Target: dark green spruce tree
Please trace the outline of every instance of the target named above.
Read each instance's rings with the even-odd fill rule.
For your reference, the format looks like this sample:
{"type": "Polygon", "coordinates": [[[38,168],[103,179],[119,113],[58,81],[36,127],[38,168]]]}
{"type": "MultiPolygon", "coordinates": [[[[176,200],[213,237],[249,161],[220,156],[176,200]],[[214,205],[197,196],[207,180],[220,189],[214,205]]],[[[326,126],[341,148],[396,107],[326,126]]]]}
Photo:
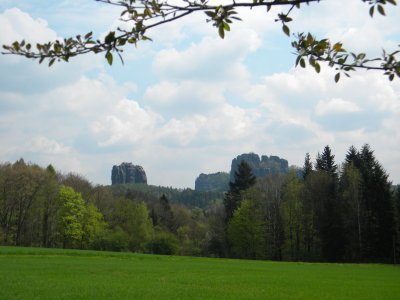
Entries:
{"type": "Polygon", "coordinates": [[[234,174],[234,181],[229,183],[229,190],[226,194],[224,198],[225,216],[225,220],[227,224],[232,217],[234,212],[234,211],[240,207],[242,201],[241,192],[249,188],[256,183],[256,177],[252,173],[251,168],[248,163],[243,159],[238,166],[238,170],[234,174]]]}
{"type": "Polygon", "coordinates": [[[309,153],[306,153],[303,169],[303,180],[304,180],[310,175],[313,170],[313,167],[309,153]]]}
{"type": "Polygon", "coordinates": [[[365,260],[372,261],[389,262],[393,256],[393,241],[395,238],[395,224],[394,203],[391,190],[391,184],[388,180],[388,175],[381,165],[376,159],[374,153],[367,144],[362,147],[360,154],[360,169],[363,179],[363,183],[362,195],[365,208],[363,218],[364,236],[363,255],[365,260]]]}
{"type": "Polygon", "coordinates": [[[345,249],[345,236],[343,216],[344,207],[338,196],[338,175],[337,166],[334,160],[334,156],[329,146],[325,146],[324,150],[321,155],[318,152],[316,163],[316,169],[322,178],[326,178],[323,182],[325,192],[319,200],[320,202],[318,206],[317,217],[318,230],[320,235],[322,255],[325,260],[330,261],[340,261],[343,257],[345,249]]]}
{"type": "Polygon", "coordinates": [[[395,193],[394,197],[395,201],[395,209],[396,233],[396,237],[394,245],[394,253],[393,262],[396,264],[400,263],[400,185],[397,185],[394,192],[395,193]]]}

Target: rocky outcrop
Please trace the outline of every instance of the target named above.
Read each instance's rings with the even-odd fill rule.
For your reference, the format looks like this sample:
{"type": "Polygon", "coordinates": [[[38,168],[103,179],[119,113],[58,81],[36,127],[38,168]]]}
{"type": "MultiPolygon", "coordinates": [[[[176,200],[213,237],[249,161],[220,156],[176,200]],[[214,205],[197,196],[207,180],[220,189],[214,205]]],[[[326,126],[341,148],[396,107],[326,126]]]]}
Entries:
{"type": "Polygon", "coordinates": [[[217,172],[219,173],[207,174],[201,173],[197,178],[195,182],[195,190],[198,191],[226,191],[228,188],[230,177],[229,173],[223,172],[217,172]]]}
{"type": "Polygon", "coordinates": [[[238,156],[234,159],[232,161],[230,175],[230,180],[233,181],[234,179],[234,172],[236,172],[239,164],[243,159],[250,165],[253,174],[257,177],[262,177],[271,174],[286,174],[288,171],[288,160],[282,159],[277,156],[270,156],[262,155],[260,160],[259,155],[254,153],[250,153],[246,154],[242,154],[238,156]]]}
{"type": "Polygon", "coordinates": [[[135,183],[142,183],[147,184],[147,178],[146,174],[144,170],[141,166],[135,165],[131,163],[123,162],[122,164],[118,166],[114,165],[112,168],[112,172],[111,177],[112,185],[116,184],[135,183]]]}
{"type": "Polygon", "coordinates": [[[261,177],[272,174],[287,174],[289,169],[288,165],[288,161],[277,156],[270,156],[262,155],[260,159],[259,154],[251,153],[246,154],[242,154],[233,159],[232,161],[230,173],[221,172],[210,174],[200,174],[195,181],[195,190],[200,191],[227,191],[229,188],[229,181],[234,181],[234,173],[237,169],[240,162],[244,160],[250,165],[253,174],[257,177],[261,177]]]}

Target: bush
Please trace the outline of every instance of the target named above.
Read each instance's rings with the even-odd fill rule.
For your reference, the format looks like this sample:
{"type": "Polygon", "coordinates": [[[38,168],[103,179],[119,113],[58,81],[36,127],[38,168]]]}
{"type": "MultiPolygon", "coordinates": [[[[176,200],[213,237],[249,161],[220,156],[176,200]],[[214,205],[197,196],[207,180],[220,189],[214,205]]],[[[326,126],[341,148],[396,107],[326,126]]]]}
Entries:
{"type": "Polygon", "coordinates": [[[128,250],[128,244],[129,238],[128,234],[119,227],[117,227],[112,230],[106,230],[101,232],[97,235],[95,240],[92,245],[93,250],[112,251],[120,252],[128,250]]]}
{"type": "Polygon", "coordinates": [[[146,247],[148,252],[154,254],[161,254],[170,255],[177,254],[178,252],[178,241],[175,236],[172,235],[167,233],[159,233],[152,239],[148,242],[146,247]]]}

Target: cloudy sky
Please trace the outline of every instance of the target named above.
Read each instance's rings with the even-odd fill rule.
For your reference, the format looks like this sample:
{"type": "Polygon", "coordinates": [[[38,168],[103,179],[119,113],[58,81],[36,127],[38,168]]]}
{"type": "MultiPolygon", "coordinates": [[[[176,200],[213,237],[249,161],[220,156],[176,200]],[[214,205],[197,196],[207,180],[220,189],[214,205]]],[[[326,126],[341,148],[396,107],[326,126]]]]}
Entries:
{"type": "MultiPolygon", "coordinates": [[[[290,39],[281,32],[281,25],[274,22],[277,11],[267,14],[264,9],[239,11],[243,22],[235,22],[223,41],[202,13],[148,32],[154,42],[145,42],[136,47],[127,47],[124,52],[125,66],[115,59],[113,67],[108,66],[103,55],[88,55],[49,68],[36,62],[7,55],[0,55],[0,162],[14,161],[20,158],[45,166],[51,163],[61,172],[77,172],[96,184],[109,184],[112,165],[127,161],[144,167],[150,184],[178,187],[193,187],[198,174],[229,170],[232,158],[242,153],[252,152],[286,158],[290,164],[302,166],[306,151],[313,157],[327,145],[331,146],[338,162],[342,161],[350,144],[359,148],[368,142],[394,183],[400,183],[400,78],[390,83],[381,73],[361,71],[335,84],[333,70],[325,67],[318,76],[312,69],[295,69],[290,39]]],[[[94,31],[96,37],[104,37],[106,32],[118,26],[119,9],[89,0],[66,0],[62,1],[40,0],[0,0],[0,45],[23,39],[34,42],[51,40],[94,31]]],[[[318,36],[344,42],[345,48],[379,57],[382,47],[392,51],[400,42],[400,7],[387,7],[387,16],[368,17],[368,6],[360,0],[327,0],[294,12],[291,27],[293,32],[313,31],[318,36]]]]}

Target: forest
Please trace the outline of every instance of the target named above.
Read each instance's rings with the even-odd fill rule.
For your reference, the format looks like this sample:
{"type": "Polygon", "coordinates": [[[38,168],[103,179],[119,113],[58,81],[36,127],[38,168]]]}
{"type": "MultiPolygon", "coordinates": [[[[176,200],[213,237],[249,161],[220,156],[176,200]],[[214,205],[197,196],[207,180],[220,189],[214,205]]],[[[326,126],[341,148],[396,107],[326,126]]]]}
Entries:
{"type": "Polygon", "coordinates": [[[308,152],[305,157],[302,175],[293,168],[286,175],[270,175],[260,178],[255,177],[246,161],[242,160],[227,193],[193,196],[193,191],[183,190],[179,196],[173,196],[172,189],[159,187],[160,194],[151,193],[146,188],[138,189],[128,186],[110,186],[94,185],[80,175],[72,173],[63,174],[50,165],[45,168],[21,159],[14,163],[0,163],[0,245],[9,245],[54,248],[85,249],[194,256],[224,257],[283,261],[338,262],[367,262],[398,263],[400,258],[400,187],[392,185],[385,170],[376,158],[369,145],[365,144],[359,150],[352,146],[348,150],[343,163],[337,164],[331,149],[328,145],[312,160],[308,152]],[[197,203],[189,203],[185,196],[196,199],[197,203]],[[171,196],[179,200],[171,201],[171,196]]]}

